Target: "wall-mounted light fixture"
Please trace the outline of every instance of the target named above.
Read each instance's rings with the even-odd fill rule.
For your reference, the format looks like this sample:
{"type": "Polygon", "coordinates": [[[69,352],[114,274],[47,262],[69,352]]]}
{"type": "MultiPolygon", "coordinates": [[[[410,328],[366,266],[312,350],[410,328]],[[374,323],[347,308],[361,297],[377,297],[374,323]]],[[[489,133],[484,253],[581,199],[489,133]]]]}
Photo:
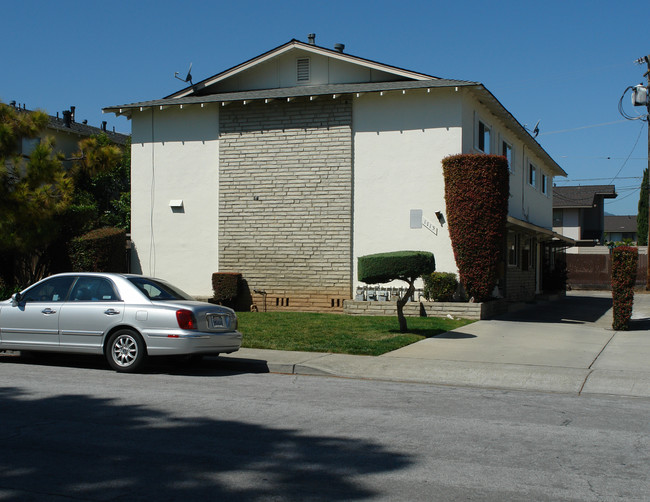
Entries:
{"type": "Polygon", "coordinates": [[[445,222],[446,221],[443,213],[441,212],[443,211],[435,211],[435,214],[441,226],[443,226],[445,222]]]}

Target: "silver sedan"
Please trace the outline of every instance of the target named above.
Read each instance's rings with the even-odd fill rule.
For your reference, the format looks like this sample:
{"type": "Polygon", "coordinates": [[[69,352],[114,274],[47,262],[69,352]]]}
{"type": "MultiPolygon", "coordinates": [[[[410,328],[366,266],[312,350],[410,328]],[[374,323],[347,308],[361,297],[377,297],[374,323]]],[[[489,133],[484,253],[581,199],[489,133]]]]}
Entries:
{"type": "Polygon", "coordinates": [[[97,354],[104,354],[110,366],[119,372],[133,372],[140,368],[147,356],[209,354],[229,353],[239,350],[243,335],[237,331],[237,317],[231,309],[198,301],[163,280],[136,275],[105,273],[66,273],[49,277],[0,303],[0,350],[43,351],[97,354]]]}

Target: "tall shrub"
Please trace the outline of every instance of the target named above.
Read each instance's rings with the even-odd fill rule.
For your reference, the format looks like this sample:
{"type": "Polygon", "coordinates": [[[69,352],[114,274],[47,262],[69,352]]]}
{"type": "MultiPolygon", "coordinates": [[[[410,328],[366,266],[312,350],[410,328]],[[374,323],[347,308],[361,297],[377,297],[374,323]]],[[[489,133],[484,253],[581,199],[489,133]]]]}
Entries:
{"type": "Polygon", "coordinates": [[[614,330],[625,330],[629,329],[629,323],[632,313],[634,294],[634,285],[636,280],[638,259],[638,249],[633,247],[621,246],[613,249],[612,256],[612,284],[613,306],[613,324],[612,326],[614,330]]]}
{"type": "Polygon", "coordinates": [[[107,227],[89,232],[72,240],[69,245],[69,255],[73,271],[98,272],[115,272],[122,273],[126,272],[126,230],[117,228],[107,227]]]}
{"type": "Polygon", "coordinates": [[[454,255],[459,272],[460,279],[469,297],[473,297],[477,302],[489,299],[496,283],[499,264],[502,260],[505,246],[509,191],[509,176],[507,159],[501,156],[491,155],[475,155],[463,154],[446,157],[442,162],[445,184],[445,194],[447,217],[454,255]]]}
{"type": "Polygon", "coordinates": [[[382,253],[358,257],[358,280],[369,284],[389,282],[396,279],[407,282],[408,288],[406,292],[396,303],[400,332],[407,332],[407,323],[403,311],[403,307],[414,292],[414,283],[416,279],[424,275],[432,273],[435,269],[435,261],[433,253],[420,251],[403,251],[397,252],[382,253]]]}

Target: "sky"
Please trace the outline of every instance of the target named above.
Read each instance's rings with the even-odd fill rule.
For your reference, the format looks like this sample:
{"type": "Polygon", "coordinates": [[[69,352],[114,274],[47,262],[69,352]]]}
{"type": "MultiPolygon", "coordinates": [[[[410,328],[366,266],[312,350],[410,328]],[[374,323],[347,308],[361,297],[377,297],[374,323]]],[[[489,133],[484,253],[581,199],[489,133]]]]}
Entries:
{"type": "MultiPolygon", "coordinates": [[[[345,53],[438,77],[482,82],[521,124],[532,130],[539,120],[538,142],[569,175],[553,181],[558,185],[615,184],[619,197],[606,202],[605,210],[612,214],[636,214],[642,173],[648,165],[648,134],[645,120],[626,120],[618,111],[619,100],[628,87],[647,82],[644,76],[647,67],[634,61],[650,53],[650,32],[647,27],[650,2],[625,3],[600,0],[490,1],[339,1],[170,1],[23,0],[4,3],[2,10],[5,49],[0,59],[0,101],[22,103],[29,109],[42,109],[53,115],[76,105],[76,119],[98,127],[106,119],[109,129],[130,134],[131,123],[125,118],[101,112],[104,107],[162,98],[186,86],[174,77],[175,71],[184,77],[191,62],[194,83],[295,39],[307,42],[308,33],[316,33],[316,45],[332,48],[337,43],[345,43],[345,53]]],[[[627,115],[643,115],[645,108],[632,106],[628,90],[622,102],[627,115]]]]}

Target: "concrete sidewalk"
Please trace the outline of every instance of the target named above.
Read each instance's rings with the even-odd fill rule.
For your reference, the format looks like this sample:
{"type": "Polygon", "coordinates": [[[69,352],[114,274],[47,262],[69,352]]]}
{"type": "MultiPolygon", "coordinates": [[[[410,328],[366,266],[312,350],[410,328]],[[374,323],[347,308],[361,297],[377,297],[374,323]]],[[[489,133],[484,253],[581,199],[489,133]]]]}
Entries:
{"type": "Polygon", "coordinates": [[[325,375],[342,377],[477,387],[585,394],[612,394],[626,396],[650,397],[650,294],[639,293],[635,295],[633,315],[630,332],[612,331],[611,292],[578,291],[568,293],[566,298],[551,302],[538,303],[488,321],[480,321],[432,338],[426,339],[378,357],[306,352],[292,352],[252,349],[242,349],[237,353],[218,358],[227,367],[233,369],[307,375],[325,375]]]}

